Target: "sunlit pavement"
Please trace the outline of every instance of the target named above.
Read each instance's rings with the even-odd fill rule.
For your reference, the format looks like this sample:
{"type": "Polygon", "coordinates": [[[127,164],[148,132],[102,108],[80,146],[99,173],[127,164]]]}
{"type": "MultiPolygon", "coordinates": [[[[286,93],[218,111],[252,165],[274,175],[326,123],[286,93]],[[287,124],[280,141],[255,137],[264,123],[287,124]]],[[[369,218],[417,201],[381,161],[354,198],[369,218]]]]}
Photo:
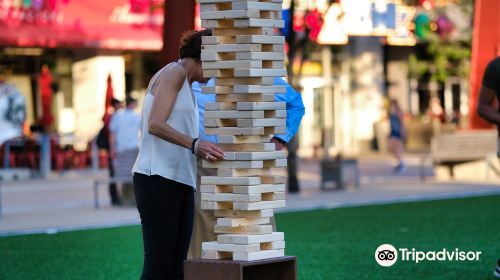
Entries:
{"type": "MultiPolygon", "coordinates": [[[[359,190],[352,185],[340,190],[328,185],[326,190],[320,190],[321,175],[318,161],[300,160],[299,165],[300,193],[287,195],[287,207],[278,211],[293,211],[322,208],[329,208],[398,202],[426,200],[496,194],[500,194],[500,179],[493,174],[486,180],[484,163],[480,162],[457,166],[455,180],[447,178],[446,170],[440,168],[436,169],[437,177],[430,177],[424,182],[420,182],[418,158],[406,157],[408,168],[399,175],[392,174],[392,161],[384,156],[362,156],[359,162],[361,177],[359,190]]],[[[138,211],[133,207],[110,207],[107,186],[101,186],[99,190],[101,209],[94,209],[93,184],[95,179],[107,177],[105,171],[94,172],[82,171],[53,177],[45,180],[27,180],[2,183],[2,215],[0,219],[0,235],[43,232],[52,233],[63,230],[104,227],[139,224],[138,211]]],[[[434,172],[430,166],[425,166],[425,173],[431,176],[434,172]]]]}

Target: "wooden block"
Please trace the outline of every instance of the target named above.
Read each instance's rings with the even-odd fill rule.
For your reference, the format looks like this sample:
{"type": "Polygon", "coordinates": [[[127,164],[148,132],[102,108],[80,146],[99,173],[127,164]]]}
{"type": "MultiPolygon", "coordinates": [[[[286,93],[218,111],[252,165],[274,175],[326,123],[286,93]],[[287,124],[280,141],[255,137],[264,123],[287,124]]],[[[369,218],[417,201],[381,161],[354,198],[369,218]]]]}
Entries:
{"type": "Polygon", "coordinates": [[[271,233],[272,231],[272,226],[270,225],[253,225],[237,227],[231,227],[219,226],[215,225],[214,228],[214,232],[217,233],[231,233],[252,234],[264,234],[271,233]]]}
{"type": "Polygon", "coordinates": [[[258,252],[244,253],[233,253],[233,260],[246,261],[251,261],[265,259],[271,258],[280,257],[284,256],[284,250],[280,249],[281,250],[263,250],[258,252]]]}
{"type": "Polygon", "coordinates": [[[264,127],[264,135],[268,135],[285,134],[287,132],[286,127],[264,127]]]}
{"type": "Polygon", "coordinates": [[[234,201],[245,202],[254,202],[261,201],[261,195],[259,194],[244,194],[222,193],[218,193],[214,194],[210,193],[201,193],[201,200],[204,201],[230,202],[236,202],[234,201]]]}
{"type": "MultiPolygon", "coordinates": [[[[201,165],[205,168],[263,168],[264,164],[263,161],[223,161],[211,162],[204,160],[201,165]]],[[[279,166],[269,166],[272,167],[281,167],[279,166]]],[[[267,165],[271,165],[273,164],[269,164],[267,165]]]]}
{"type": "Polygon", "coordinates": [[[237,60],[272,60],[276,61],[281,60],[282,63],[286,55],[282,52],[237,52],[235,56],[236,61],[237,60]]]}
{"type": "MultiPolygon", "coordinates": [[[[270,140],[270,136],[241,136],[225,135],[221,135],[219,136],[218,137],[218,143],[223,144],[236,144],[243,143],[247,144],[252,143],[268,143],[270,140]]],[[[263,168],[261,167],[252,167],[255,168],[263,168]]],[[[235,166],[235,167],[232,168],[240,168],[235,166]]],[[[240,167],[242,168],[246,168],[244,167],[240,167]]]]}
{"type": "Polygon", "coordinates": [[[201,179],[201,184],[225,185],[259,185],[261,181],[259,177],[228,177],[208,176],[202,176],[201,179]]]}
{"type": "Polygon", "coordinates": [[[257,85],[234,85],[233,90],[234,93],[254,93],[271,94],[275,94],[286,93],[286,86],[278,85],[265,86],[257,85]]]}
{"type": "Polygon", "coordinates": [[[214,3],[210,3],[212,4],[200,4],[199,9],[200,7],[200,13],[203,12],[208,12],[217,11],[218,9],[218,5],[214,3]]]}
{"type": "Polygon", "coordinates": [[[265,52],[284,52],[284,45],[279,44],[275,44],[273,45],[262,45],[262,51],[265,52]]]}
{"type": "Polygon", "coordinates": [[[261,127],[222,127],[214,128],[206,127],[205,130],[205,134],[210,135],[255,135],[276,134],[280,134],[285,132],[287,130],[280,130],[280,132],[265,133],[265,128],[261,127]]]}
{"type": "MultiPolygon", "coordinates": [[[[204,124],[203,124],[205,128],[223,127],[228,126],[235,126],[234,123],[235,123],[234,119],[204,119],[204,124]]],[[[237,126],[237,123],[236,124],[237,126]]]]}
{"type": "MultiPolygon", "coordinates": [[[[263,198],[267,198],[269,197],[268,193],[280,192],[284,192],[285,190],[285,184],[260,184],[262,185],[248,186],[233,186],[232,188],[232,192],[234,193],[245,194],[260,194],[264,195],[263,198]]],[[[267,202],[271,199],[266,199],[267,202]]]]}
{"type": "Polygon", "coordinates": [[[214,212],[214,216],[217,217],[238,217],[253,218],[268,217],[272,217],[274,213],[273,209],[254,210],[252,211],[245,211],[230,209],[222,209],[220,210],[215,210],[214,212]]]}
{"type": "MultiPolygon", "coordinates": [[[[244,2],[249,0],[199,0],[198,3],[203,4],[221,3],[225,3],[240,2],[244,2]]],[[[266,0],[262,2],[282,3],[283,0],[266,0]]]]}
{"type": "Polygon", "coordinates": [[[203,77],[210,78],[224,78],[233,77],[234,75],[234,69],[223,69],[215,70],[211,69],[213,70],[203,70],[203,77]]]}
{"type": "Polygon", "coordinates": [[[238,210],[254,210],[269,209],[282,208],[286,206],[285,200],[277,200],[275,201],[265,201],[248,203],[246,202],[234,202],[233,205],[233,209],[238,210]]]}
{"type": "Polygon", "coordinates": [[[274,160],[265,160],[263,163],[263,167],[265,168],[282,167],[287,167],[287,159],[278,159],[274,160]]]}
{"type": "Polygon", "coordinates": [[[238,19],[234,20],[234,27],[266,27],[279,28],[283,28],[284,26],[284,20],[278,19],[265,19],[253,18],[250,18],[246,19],[238,19]]]}
{"type": "Polygon", "coordinates": [[[286,76],[286,70],[284,69],[235,69],[234,72],[235,77],[259,77],[263,76],[272,77],[281,77],[286,76]]]}
{"type": "Polygon", "coordinates": [[[240,177],[251,176],[268,175],[272,175],[271,169],[223,169],[219,168],[217,171],[217,176],[226,177],[240,177]]]}
{"type": "Polygon", "coordinates": [[[233,20],[201,20],[201,26],[205,28],[215,29],[219,30],[228,29],[232,29],[235,27],[234,22],[233,20]]]}
{"type": "Polygon", "coordinates": [[[270,222],[270,218],[218,218],[217,221],[217,225],[220,226],[237,227],[251,225],[256,225],[267,224],[270,222]]]}
{"type": "Polygon", "coordinates": [[[218,69],[223,69],[244,68],[261,68],[262,66],[262,61],[250,60],[227,60],[225,61],[219,61],[211,62],[203,61],[202,64],[203,70],[218,69]]]}
{"type": "MultiPolygon", "coordinates": [[[[215,36],[227,36],[248,35],[258,35],[273,36],[274,34],[274,28],[266,27],[255,27],[251,28],[228,28],[214,29],[212,33],[215,36]]],[[[203,21],[201,26],[206,27],[204,26],[203,25],[203,21]]]]}
{"type": "Polygon", "coordinates": [[[235,43],[242,44],[285,44],[285,37],[283,36],[276,36],[256,35],[237,35],[235,41],[235,43]]]}
{"type": "Polygon", "coordinates": [[[274,83],[274,78],[272,77],[237,77],[233,78],[221,78],[215,79],[215,86],[225,86],[244,85],[273,85],[274,83]]]}
{"type": "Polygon", "coordinates": [[[286,195],[285,192],[273,192],[269,193],[262,193],[261,199],[263,200],[261,201],[270,201],[281,200],[285,200],[286,195]]]}
{"type": "Polygon", "coordinates": [[[283,19],[281,11],[261,11],[260,14],[260,18],[263,19],[270,19],[281,20],[283,19]]]}
{"type": "Polygon", "coordinates": [[[287,116],[287,111],[285,110],[277,110],[273,111],[265,111],[264,114],[265,118],[286,118],[287,116]]]}
{"type": "Polygon", "coordinates": [[[219,243],[230,244],[243,244],[241,245],[250,244],[258,244],[266,242],[283,241],[284,239],[284,232],[273,232],[269,234],[257,235],[253,235],[231,234],[222,234],[217,236],[217,240],[219,243]]]}
{"type": "Polygon", "coordinates": [[[223,259],[228,259],[232,258],[233,253],[231,252],[213,251],[202,251],[202,259],[210,259],[214,260],[223,259]]]}
{"type": "Polygon", "coordinates": [[[282,11],[282,5],[277,3],[262,2],[256,1],[243,1],[241,2],[233,2],[232,5],[232,10],[255,10],[274,11],[282,11]]]}
{"type": "Polygon", "coordinates": [[[235,10],[233,9],[232,8],[232,3],[213,3],[207,4],[209,3],[205,4],[200,4],[200,12],[209,12],[218,11],[235,10]]]}
{"type": "Polygon", "coordinates": [[[262,68],[271,69],[283,69],[284,67],[284,62],[282,61],[262,61],[262,68]]]}
{"type": "Polygon", "coordinates": [[[221,3],[231,3],[236,1],[240,1],[238,0],[198,0],[198,3],[200,4],[204,4],[221,3]]]}
{"type": "Polygon", "coordinates": [[[268,94],[248,93],[246,94],[217,94],[216,97],[216,101],[221,102],[243,102],[250,101],[261,102],[265,102],[274,101],[275,98],[274,95],[268,94]]]}
{"type": "Polygon", "coordinates": [[[273,143],[254,143],[252,144],[220,144],[219,147],[226,151],[242,151],[251,152],[256,151],[254,152],[261,151],[259,152],[268,151],[274,151],[275,149],[275,144],[273,143]]]}
{"type": "Polygon", "coordinates": [[[282,184],[286,183],[286,177],[284,176],[274,176],[263,175],[259,176],[261,179],[261,183],[264,184],[282,184]]]}
{"type": "Polygon", "coordinates": [[[261,243],[260,246],[260,250],[270,250],[285,249],[285,241],[281,240],[280,241],[276,241],[261,243]]]}
{"type": "Polygon", "coordinates": [[[220,61],[235,60],[236,56],[236,53],[232,52],[209,52],[203,51],[205,52],[202,52],[200,57],[202,62],[213,62],[220,61]]]}
{"type": "Polygon", "coordinates": [[[227,110],[225,111],[206,111],[204,117],[204,118],[217,119],[225,119],[236,118],[234,119],[243,118],[253,118],[257,119],[260,118],[264,118],[264,112],[262,111],[243,111],[231,110],[227,110]]]}
{"type": "Polygon", "coordinates": [[[233,127],[237,126],[237,121],[234,119],[204,119],[204,127],[212,128],[217,127],[233,127]]]}
{"type": "Polygon", "coordinates": [[[201,89],[201,93],[206,94],[230,94],[234,93],[233,87],[231,86],[202,86],[201,89]]]}
{"type": "MultiPolygon", "coordinates": [[[[205,45],[227,44],[232,44],[236,43],[236,39],[235,37],[219,36],[203,36],[202,39],[202,44],[205,45]]],[[[246,40],[249,41],[251,40],[246,40]]]]}
{"type": "Polygon", "coordinates": [[[273,127],[277,126],[279,127],[286,126],[286,119],[284,118],[270,118],[266,119],[237,119],[237,126],[240,127],[273,127]]]}
{"type": "Polygon", "coordinates": [[[234,186],[224,185],[205,185],[201,184],[200,187],[199,191],[202,193],[232,193],[233,187],[234,186]]]}
{"type": "Polygon", "coordinates": [[[284,102],[238,102],[237,105],[237,110],[286,110],[286,103],[284,102]]]}
{"type": "Polygon", "coordinates": [[[217,202],[201,201],[200,204],[200,208],[204,210],[213,210],[228,209],[232,209],[233,205],[233,203],[231,202],[217,202]]]}
{"type": "MultiPolygon", "coordinates": [[[[233,9],[233,10],[218,11],[212,10],[214,11],[208,11],[200,12],[200,20],[222,19],[234,19],[255,18],[259,18],[260,16],[260,11],[252,9],[236,9],[238,10],[233,9]]],[[[211,8],[213,7],[209,7],[207,8],[211,8]]]]}
{"type": "Polygon", "coordinates": [[[236,103],[230,102],[208,102],[206,103],[205,104],[205,110],[208,111],[219,111],[232,110],[236,110],[236,103]]]}
{"type": "Polygon", "coordinates": [[[211,251],[232,252],[255,252],[260,251],[261,244],[257,244],[240,245],[232,244],[227,244],[219,243],[215,241],[210,241],[212,242],[203,242],[202,245],[202,250],[205,251],[211,251]]]}
{"type": "Polygon", "coordinates": [[[263,160],[282,159],[286,159],[288,154],[284,151],[270,151],[268,152],[226,152],[229,158],[233,158],[236,160],[263,160]]]}
{"type": "Polygon", "coordinates": [[[262,48],[262,45],[258,44],[220,44],[218,45],[202,45],[202,52],[208,51],[211,52],[260,52],[262,48]]]}

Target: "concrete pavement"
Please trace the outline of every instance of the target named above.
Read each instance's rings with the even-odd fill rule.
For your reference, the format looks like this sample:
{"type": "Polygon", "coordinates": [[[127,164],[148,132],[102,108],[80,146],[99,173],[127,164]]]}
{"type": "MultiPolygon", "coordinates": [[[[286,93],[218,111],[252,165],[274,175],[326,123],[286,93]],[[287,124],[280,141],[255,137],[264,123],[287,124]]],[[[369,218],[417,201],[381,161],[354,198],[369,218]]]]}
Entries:
{"type": "MultiPolygon", "coordinates": [[[[446,176],[446,170],[437,169],[439,180],[432,178],[424,183],[420,182],[417,158],[407,157],[408,169],[400,175],[392,174],[391,160],[384,156],[365,156],[360,159],[361,185],[359,189],[351,187],[341,190],[328,189],[324,191],[319,190],[320,174],[318,161],[300,161],[298,174],[301,185],[301,192],[297,194],[287,194],[287,207],[278,211],[296,211],[309,209],[342,207],[351,206],[462,197],[496,194],[500,194],[500,178],[485,179],[484,163],[479,162],[457,167],[458,180],[449,180],[446,176]]],[[[110,207],[106,185],[99,189],[102,205],[99,210],[93,209],[93,180],[106,177],[106,171],[93,172],[83,171],[67,173],[62,176],[56,176],[46,179],[15,181],[2,183],[3,214],[0,218],[0,235],[6,235],[44,232],[49,233],[60,231],[87,228],[95,228],[139,224],[139,219],[136,207],[110,207]]],[[[434,170],[428,165],[425,172],[432,176],[434,170]]]]}

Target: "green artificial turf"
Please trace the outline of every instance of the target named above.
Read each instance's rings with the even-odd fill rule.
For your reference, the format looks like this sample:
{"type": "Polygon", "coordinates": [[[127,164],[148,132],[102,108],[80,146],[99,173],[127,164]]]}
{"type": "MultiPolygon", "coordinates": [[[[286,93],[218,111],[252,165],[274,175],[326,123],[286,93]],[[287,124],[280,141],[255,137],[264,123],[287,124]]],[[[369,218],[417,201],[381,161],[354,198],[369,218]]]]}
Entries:
{"type": "MultiPolygon", "coordinates": [[[[287,255],[297,255],[299,279],[493,279],[492,272],[496,259],[500,257],[500,195],[474,198],[360,207],[277,214],[278,230],[285,232],[287,255]],[[375,248],[384,243],[389,243],[397,247],[415,248],[426,251],[430,250],[453,249],[482,251],[481,260],[476,262],[423,262],[418,264],[398,261],[394,266],[387,268],[379,266],[374,259],[375,248]]],[[[136,226],[108,229],[68,232],[49,235],[31,235],[0,238],[0,279],[139,279],[142,262],[142,249],[140,228],[136,226]]]]}

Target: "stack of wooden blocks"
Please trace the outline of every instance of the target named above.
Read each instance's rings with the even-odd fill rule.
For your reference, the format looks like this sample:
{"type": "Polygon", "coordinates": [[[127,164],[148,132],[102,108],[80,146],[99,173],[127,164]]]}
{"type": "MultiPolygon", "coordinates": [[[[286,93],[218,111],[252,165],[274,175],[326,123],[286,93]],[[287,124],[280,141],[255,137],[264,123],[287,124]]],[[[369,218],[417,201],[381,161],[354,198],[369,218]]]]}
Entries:
{"type": "Polygon", "coordinates": [[[275,94],[284,94],[286,89],[284,85],[274,85],[275,78],[285,76],[284,61],[284,36],[275,36],[275,29],[284,27],[284,23],[281,18],[282,0],[247,1],[237,0],[199,0],[201,13],[202,27],[213,29],[213,36],[203,38],[202,54],[203,76],[215,78],[214,87],[202,87],[202,93],[216,94],[216,102],[205,104],[205,133],[218,136],[218,142],[225,151],[226,160],[217,162],[203,161],[203,168],[217,168],[217,176],[202,176],[201,181],[201,209],[214,210],[217,221],[213,231],[218,235],[216,241],[202,243],[202,257],[206,259],[228,259],[247,261],[283,256],[285,245],[283,232],[274,232],[271,224],[273,217],[273,209],[285,207],[285,176],[272,176],[272,169],[286,167],[286,153],[282,151],[275,151],[275,145],[269,141],[272,135],[286,133],[286,104],[282,102],[275,102],[275,94]]]}

